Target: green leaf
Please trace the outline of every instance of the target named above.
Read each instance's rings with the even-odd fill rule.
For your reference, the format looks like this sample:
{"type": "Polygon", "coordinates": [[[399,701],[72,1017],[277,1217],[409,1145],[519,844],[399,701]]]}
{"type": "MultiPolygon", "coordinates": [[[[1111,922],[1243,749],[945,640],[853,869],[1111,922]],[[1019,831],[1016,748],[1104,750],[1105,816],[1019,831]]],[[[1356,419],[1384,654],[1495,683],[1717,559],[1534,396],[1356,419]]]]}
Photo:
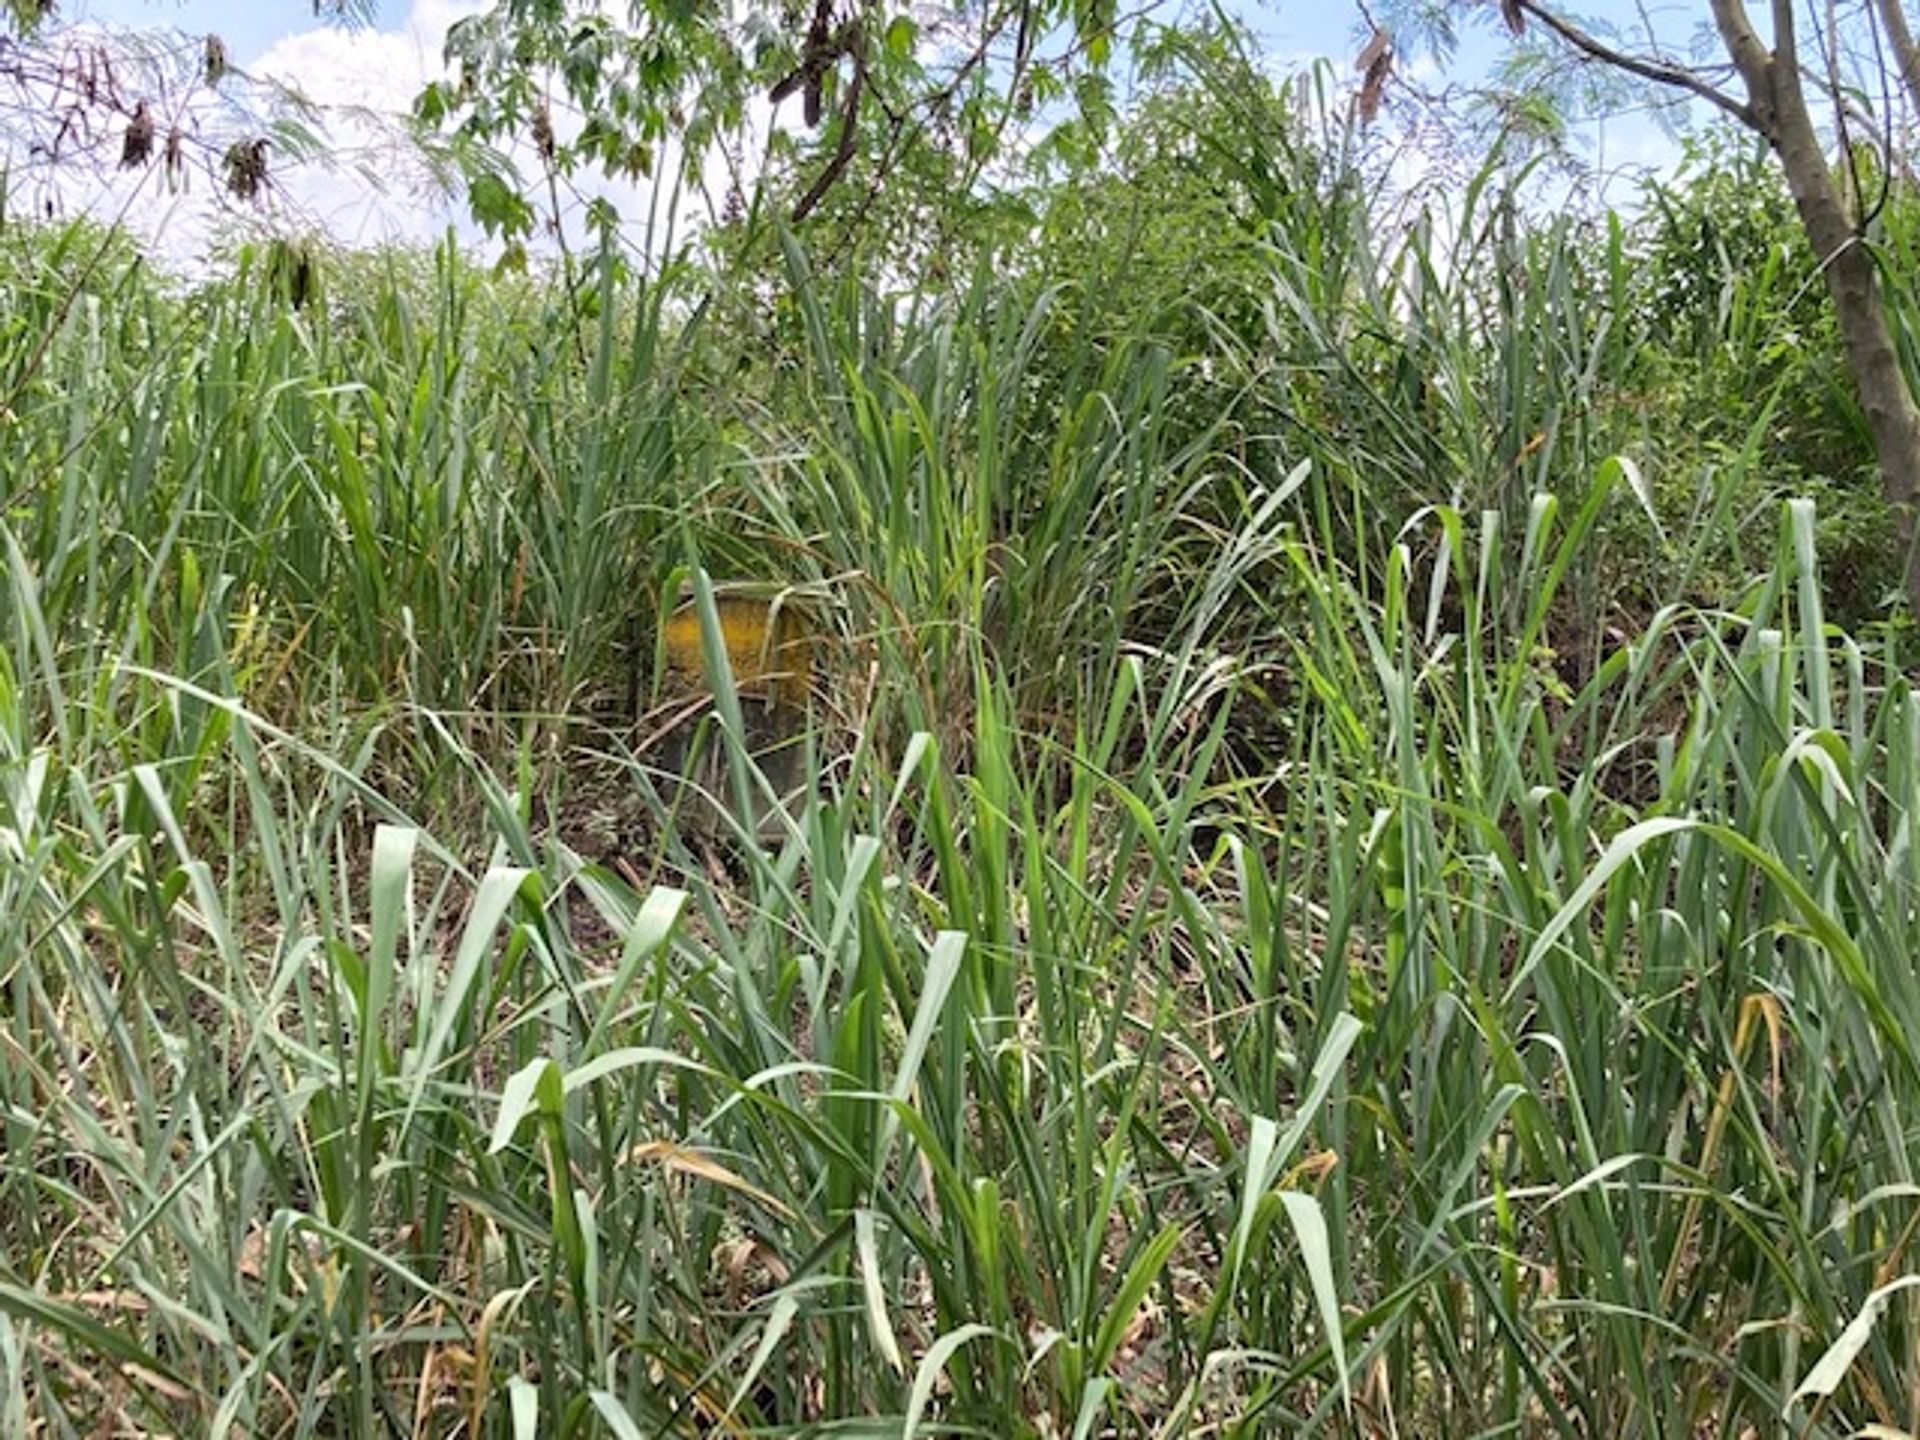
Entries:
{"type": "Polygon", "coordinates": [[[910,1098],[963,959],[968,937],[963,931],[942,931],[937,936],[928,958],[922,990],[913,1021],[889,1095],[893,1099],[904,1102],[910,1098]]]}
{"type": "Polygon", "coordinates": [[[1617,455],[1606,461],[1601,470],[1601,484],[1608,485],[1617,479],[1624,481],[1647,517],[1657,537],[1664,539],[1665,534],[1659,519],[1651,487],[1636,462],[1624,455],[1617,455]]]}
{"type": "Polygon", "coordinates": [[[617,1440],[644,1440],[643,1433],[638,1424],[618,1399],[609,1392],[597,1389],[590,1392],[591,1402],[617,1440]]]}
{"type": "Polygon", "coordinates": [[[1247,1165],[1246,1184],[1234,1237],[1229,1290],[1242,1265],[1258,1205],[1290,1159],[1337,1078],[1347,1055],[1363,1028],[1352,1015],[1342,1012],[1336,1019],[1310,1071],[1308,1089],[1284,1135],[1276,1137],[1276,1123],[1263,1116],[1253,1116],[1247,1165]]]}
{"type": "Polygon", "coordinates": [[[474,219],[489,236],[508,238],[527,235],[532,229],[533,213],[530,204],[498,174],[486,172],[474,176],[469,182],[469,208],[474,219]]]}
{"type": "Polygon", "coordinates": [[[429,82],[415,100],[413,111],[415,119],[427,126],[437,126],[447,114],[448,107],[445,88],[438,82],[429,82]]]}
{"type": "Polygon", "coordinates": [[[1299,1191],[1283,1190],[1278,1193],[1299,1242],[1320,1316],[1337,1369],[1340,1388],[1347,1411],[1351,1414],[1352,1402],[1338,1297],[1333,1276],[1331,1246],[1324,1214],[1318,1200],[1313,1196],[1299,1191]]]}
{"type": "Polygon", "coordinates": [[[1679,817],[1656,817],[1631,826],[1614,838],[1596,865],[1540,933],[1506,986],[1505,1003],[1511,1003],[1535,968],[1582,914],[1614,874],[1635,860],[1642,849],[1656,840],[1699,827],[1694,821],[1679,817]]]}
{"type": "Polygon", "coordinates": [[[139,1367],[177,1385],[185,1383],[178,1372],[129,1336],[95,1319],[80,1308],[0,1281],[0,1309],[41,1329],[60,1333],[105,1361],[139,1367]]]}
{"type": "Polygon", "coordinates": [[[799,1300],[790,1293],[781,1293],[775,1299],[764,1330],[752,1357],[719,1421],[722,1426],[732,1417],[745,1397],[751,1392],[757,1379],[792,1326],[799,1313],[799,1300]]]}
{"type": "Polygon", "coordinates": [[[1906,1275],[1880,1287],[1870,1293],[1858,1314],[1849,1322],[1829,1348],[1813,1366],[1789,1399],[1790,1405],[1810,1396],[1829,1397],[1836,1392],[1857,1358],[1869,1341],[1880,1317],[1897,1293],[1920,1285],[1920,1275],[1906,1275]]]}
{"type": "Polygon", "coordinates": [[[510,905],[521,891],[531,872],[523,868],[497,867],[488,870],[475,894],[447,982],[434,1008],[426,1045],[417,1060],[416,1087],[423,1086],[434,1068],[440,1063],[451,1035],[465,1013],[469,995],[484,960],[492,953],[495,934],[510,905]]]}
{"type": "Polygon", "coordinates": [[[657,885],[648,894],[627,932],[619,968],[600,1005],[600,1012],[582,1049],[587,1054],[593,1053],[618,1015],[620,1005],[639,970],[670,938],[688,899],[687,891],[657,885]]]}
{"type": "Polygon", "coordinates": [[[413,862],[421,834],[416,828],[382,824],[376,829],[370,866],[369,885],[370,929],[366,991],[360,1039],[363,1083],[384,1039],[385,1014],[393,992],[399,942],[402,934],[410,934],[413,862]]]}
{"type": "Polygon", "coordinates": [[[549,1077],[559,1077],[559,1068],[550,1058],[542,1057],[530,1062],[510,1077],[503,1091],[489,1145],[489,1153],[498,1153],[509,1144],[521,1121],[538,1106],[540,1090],[550,1087],[549,1077]]]}
{"type": "Polygon", "coordinates": [[[508,1381],[509,1404],[514,1440],[537,1440],[539,1429],[539,1388],[521,1375],[512,1375],[508,1381]]]}
{"type": "Polygon", "coordinates": [[[1181,1237],[1183,1227],[1170,1220],[1147,1244],[1134,1259],[1106,1311],[1094,1341],[1089,1361],[1095,1373],[1103,1373],[1112,1362],[1138,1309],[1170,1258],[1181,1237]]]}
{"type": "Polygon", "coordinates": [[[659,1065],[705,1074],[714,1073],[710,1067],[675,1052],[655,1047],[624,1047],[609,1052],[567,1072],[562,1087],[565,1093],[570,1093],[623,1070],[644,1065],[659,1065]]]}
{"type": "Polygon", "coordinates": [[[998,1338],[998,1333],[990,1327],[980,1323],[967,1323],[938,1338],[929,1349],[916,1368],[902,1431],[902,1440],[913,1440],[919,1431],[921,1419],[940,1375],[953,1355],[964,1345],[981,1338],[998,1338]]]}
{"type": "Polygon", "coordinates": [[[887,1312],[885,1287],[881,1276],[873,1212],[865,1208],[854,1211],[854,1235],[861,1276],[864,1305],[870,1336],[881,1355],[896,1372],[904,1374],[904,1362],[887,1312]]]}

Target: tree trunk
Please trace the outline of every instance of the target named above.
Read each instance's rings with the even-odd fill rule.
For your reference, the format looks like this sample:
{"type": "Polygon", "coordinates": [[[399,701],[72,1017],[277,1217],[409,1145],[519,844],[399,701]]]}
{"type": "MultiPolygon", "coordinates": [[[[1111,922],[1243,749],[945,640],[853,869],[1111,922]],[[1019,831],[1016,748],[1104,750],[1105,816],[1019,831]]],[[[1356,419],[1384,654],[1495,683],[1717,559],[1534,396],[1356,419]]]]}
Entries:
{"type": "Polygon", "coordinates": [[[1739,0],[1712,0],[1716,24],[1749,93],[1752,118],[1779,156],[1798,215],[1827,280],[1849,366],[1880,462],[1884,491],[1898,518],[1910,606],[1920,616],[1920,555],[1915,546],[1915,504],[1920,501],[1920,405],[1916,405],[1890,332],[1877,271],[1837,185],[1807,107],[1794,37],[1792,0],[1774,0],[1774,48],[1770,51],[1757,37],[1739,0]]]}

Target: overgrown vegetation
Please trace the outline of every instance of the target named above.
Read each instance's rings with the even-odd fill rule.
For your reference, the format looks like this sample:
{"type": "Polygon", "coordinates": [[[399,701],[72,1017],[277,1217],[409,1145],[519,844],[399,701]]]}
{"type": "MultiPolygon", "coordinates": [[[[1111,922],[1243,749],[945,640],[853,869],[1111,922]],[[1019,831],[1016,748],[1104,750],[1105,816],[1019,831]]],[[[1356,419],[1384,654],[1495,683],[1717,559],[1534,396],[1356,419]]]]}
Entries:
{"type": "MultiPolygon", "coordinates": [[[[433,257],[250,252],[200,287],[178,287],[85,226],[0,233],[0,1433],[257,1435],[1847,1435],[1920,1423],[1914,1271],[1920,1102],[1920,716],[1890,539],[1802,248],[1738,153],[1710,148],[1627,218],[1538,217],[1498,157],[1446,213],[1383,215],[1313,78],[1277,90],[1221,54],[1193,54],[1197,91],[1144,112],[1122,180],[1069,180],[1030,198],[1031,233],[897,295],[857,282],[778,230],[721,236],[727,271],[637,276],[608,251],[566,285],[433,257]],[[772,800],[725,657],[716,581],[781,587],[821,628],[803,787],[765,832],[693,825],[651,739],[681,700],[658,663],[659,622],[685,592],[708,637],[706,728],[734,815],[772,800]]],[[[1904,198],[1884,227],[1888,273],[1910,262],[1904,198]]]]}

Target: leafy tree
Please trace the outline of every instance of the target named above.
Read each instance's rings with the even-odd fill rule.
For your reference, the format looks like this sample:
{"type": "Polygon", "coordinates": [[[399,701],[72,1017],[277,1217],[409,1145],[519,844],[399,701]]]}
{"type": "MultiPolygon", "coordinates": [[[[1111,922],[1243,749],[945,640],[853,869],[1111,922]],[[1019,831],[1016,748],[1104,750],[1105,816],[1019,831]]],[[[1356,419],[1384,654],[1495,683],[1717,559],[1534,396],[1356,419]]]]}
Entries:
{"type": "MultiPolygon", "coordinates": [[[[1681,513],[1700,500],[1703,475],[1729,487],[1729,514],[1771,515],[1785,495],[1816,497],[1822,574],[1829,616],[1853,629],[1873,623],[1902,584],[1896,528],[1878,484],[1874,444],[1850,377],[1835,311],[1779,169],[1764,144],[1739,127],[1724,123],[1685,138],[1680,166],[1644,181],[1622,240],[1632,279],[1629,307],[1613,320],[1627,338],[1615,421],[1638,431],[1646,453],[1667,459],[1650,470],[1670,509],[1681,513]]],[[[1750,578],[1756,562],[1740,555],[1743,527],[1735,520],[1722,535],[1696,537],[1701,555],[1715,555],[1715,578],[1736,593],[1750,578]]],[[[1912,196],[1895,191],[1874,229],[1887,249],[1908,254],[1920,212],[1912,196]]]]}
{"type": "Polygon", "coordinates": [[[1830,297],[1846,362],[1879,458],[1885,495],[1900,518],[1909,597],[1920,610],[1920,548],[1915,545],[1915,506],[1920,503],[1920,411],[1896,339],[1875,229],[1899,170],[1894,152],[1901,131],[1920,117],[1920,59],[1900,0],[1879,0],[1797,5],[1791,0],[1756,7],[1739,0],[1709,0],[1711,61],[1661,36],[1648,19],[1634,35],[1617,37],[1547,0],[1412,0],[1383,12],[1389,20],[1447,42],[1458,20],[1497,14],[1518,43],[1532,37],[1610,75],[1652,84],[1713,108],[1763,140],[1778,163],[1830,297]]]}
{"type": "MultiPolygon", "coordinates": [[[[540,165],[542,186],[555,189],[583,172],[643,179],[677,170],[718,190],[715,218],[738,219],[761,181],[793,222],[834,215],[842,226],[865,223],[902,188],[915,196],[918,216],[974,195],[983,181],[1020,153],[1029,120],[1045,120],[1044,154],[1090,161],[1115,110],[1113,58],[1143,23],[1144,11],[1122,16],[1114,0],[971,0],[950,6],[901,0],[750,0],[734,6],[695,5],[686,0],[636,0],[620,13],[588,0],[499,0],[490,10],[457,23],[447,38],[452,77],[429,86],[417,102],[418,119],[475,158],[519,146],[540,165]]],[[[468,188],[475,216],[488,228],[511,238],[531,231],[536,208],[507,171],[494,167],[473,173],[468,188]]]]}
{"type": "MultiPolygon", "coordinates": [[[[752,0],[733,7],[641,0],[619,9],[588,0],[504,0],[455,24],[447,37],[448,78],[428,84],[414,105],[416,158],[447,183],[461,185],[475,221],[513,246],[581,205],[591,228],[610,233],[626,221],[606,198],[581,194],[587,178],[691,183],[708,198],[710,229],[779,212],[791,224],[810,220],[845,237],[882,232],[893,258],[928,255],[947,231],[967,227],[1010,194],[1005,182],[1026,165],[1093,163],[1116,109],[1116,56],[1145,31],[1156,0],[1123,14],[1115,0],[752,0]]],[[[266,201],[289,161],[350,159],[298,92],[239,72],[217,35],[119,36],[62,21],[48,0],[6,0],[0,15],[0,138],[16,193],[23,177],[44,179],[49,197],[77,172],[97,186],[123,165],[178,187],[199,170],[228,201],[266,201]]],[[[334,17],[354,24],[369,18],[366,0],[323,0],[334,17]]]]}

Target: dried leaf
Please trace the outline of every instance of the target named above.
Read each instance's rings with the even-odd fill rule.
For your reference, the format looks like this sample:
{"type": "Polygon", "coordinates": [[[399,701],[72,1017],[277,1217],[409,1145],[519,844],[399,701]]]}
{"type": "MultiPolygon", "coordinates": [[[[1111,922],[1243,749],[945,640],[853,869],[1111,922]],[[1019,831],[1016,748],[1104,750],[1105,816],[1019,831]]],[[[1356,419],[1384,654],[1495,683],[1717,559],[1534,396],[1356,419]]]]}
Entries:
{"type": "Polygon", "coordinates": [[[725,1287],[729,1303],[736,1306],[760,1297],[774,1288],[787,1284],[791,1277],[790,1269],[770,1247],[757,1238],[747,1237],[719,1247],[715,1256],[725,1274],[725,1287]]]}
{"type": "Polygon", "coordinates": [[[1522,36],[1525,29],[1525,15],[1519,0],[1499,0],[1502,17],[1510,32],[1516,37],[1522,36]]]}
{"type": "Polygon", "coordinates": [[[1370,71],[1382,56],[1391,50],[1392,44],[1390,33],[1383,28],[1376,26],[1368,42],[1356,58],[1355,69],[1364,72],[1370,71]]]}
{"type": "Polygon", "coordinates": [[[1370,123],[1378,114],[1383,98],[1386,85],[1392,74],[1394,53],[1390,39],[1385,38],[1385,32],[1377,30],[1363,54],[1369,56],[1356,104],[1362,124],[1370,123]]]}
{"type": "Polygon", "coordinates": [[[123,169],[136,168],[146,163],[152,153],[155,128],[148,105],[145,101],[140,101],[125,133],[121,163],[123,169]]]}
{"type": "Polygon", "coordinates": [[[237,198],[255,200],[268,183],[267,154],[268,141],[264,138],[236,141],[226,150],[223,163],[227,188],[237,198]]]}
{"type": "Polygon", "coordinates": [[[185,1387],[145,1366],[132,1362],[125,1362],[120,1368],[122,1374],[176,1403],[184,1403],[194,1398],[193,1392],[185,1387]]]}
{"type": "Polygon", "coordinates": [[[776,1213],[787,1216],[793,1213],[783,1203],[701,1152],[663,1140],[642,1142],[627,1153],[627,1160],[658,1163],[661,1167],[712,1182],[754,1199],[776,1213]]]}

